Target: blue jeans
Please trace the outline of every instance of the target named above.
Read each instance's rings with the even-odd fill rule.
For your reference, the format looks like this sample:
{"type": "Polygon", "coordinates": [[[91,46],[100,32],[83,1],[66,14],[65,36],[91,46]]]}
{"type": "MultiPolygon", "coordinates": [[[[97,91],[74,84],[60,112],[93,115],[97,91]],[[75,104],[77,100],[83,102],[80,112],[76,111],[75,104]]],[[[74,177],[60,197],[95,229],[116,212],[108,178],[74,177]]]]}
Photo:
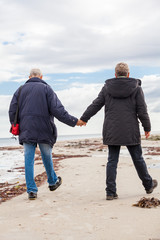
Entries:
{"type": "MultiPolygon", "coordinates": [[[[32,192],[36,193],[38,190],[34,178],[34,161],[35,151],[37,144],[35,143],[23,143],[24,148],[25,164],[25,174],[27,190],[27,193],[32,192]]],[[[58,179],[53,167],[52,154],[52,149],[50,145],[41,143],[39,145],[43,162],[44,165],[46,170],[49,185],[54,185],[58,179]]]]}
{"type": "MultiPolygon", "coordinates": [[[[120,148],[122,146],[115,146],[109,145],[108,147],[109,151],[108,156],[108,161],[106,169],[106,189],[107,195],[112,195],[116,193],[116,183],[117,167],[119,158],[120,148]]],[[[145,190],[149,190],[152,186],[152,179],[148,172],[147,167],[142,155],[142,150],[141,145],[135,145],[131,146],[126,146],[131,156],[135,167],[139,177],[140,178],[145,189],[145,190]]],[[[124,185],[125,187],[125,182],[124,185]]]]}

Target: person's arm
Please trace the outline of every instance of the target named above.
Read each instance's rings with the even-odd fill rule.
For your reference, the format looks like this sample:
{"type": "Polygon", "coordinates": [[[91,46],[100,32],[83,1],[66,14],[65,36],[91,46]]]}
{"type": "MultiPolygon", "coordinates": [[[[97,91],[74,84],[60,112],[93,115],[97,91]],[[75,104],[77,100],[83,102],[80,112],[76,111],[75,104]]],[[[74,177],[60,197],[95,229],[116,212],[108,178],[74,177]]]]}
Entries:
{"type": "Polygon", "coordinates": [[[89,119],[93,116],[104,106],[105,102],[104,92],[104,88],[103,87],[97,98],[93,101],[91,105],[89,105],[83,114],[80,119],[85,123],[87,123],[89,119]]]}
{"type": "Polygon", "coordinates": [[[69,114],[65,109],[61,102],[58,98],[55,92],[50,88],[48,90],[48,102],[49,110],[50,114],[57,118],[60,121],[70,126],[74,127],[76,125],[80,126],[80,124],[79,120],[75,117],[69,114]]]}
{"type": "Polygon", "coordinates": [[[9,119],[11,124],[13,124],[16,112],[17,106],[17,97],[19,89],[14,93],[14,94],[11,101],[9,109],[9,119]]]}
{"type": "Polygon", "coordinates": [[[146,138],[148,138],[150,134],[151,129],[151,125],[149,116],[147,110],[147,106],[145,100],[143,91],[141,87],[139,87],[136,97],[136,107],[137,115],[142,124],[142,125],[144,129],[146,138]]]}

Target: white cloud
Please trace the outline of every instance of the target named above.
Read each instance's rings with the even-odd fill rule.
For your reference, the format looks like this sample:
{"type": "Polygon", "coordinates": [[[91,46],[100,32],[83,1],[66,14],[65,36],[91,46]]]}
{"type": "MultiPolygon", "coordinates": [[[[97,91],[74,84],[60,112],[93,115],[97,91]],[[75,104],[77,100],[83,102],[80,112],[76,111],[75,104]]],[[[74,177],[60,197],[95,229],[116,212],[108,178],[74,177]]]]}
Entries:
{"type": "MultiPolygon", "coordinates": [[[[103,85],[104,84],[84,84],[76,83],[78,84],[73,84],[72,88],[61,91],[57,91],[57,95],[61,101],[67,111],[72,115],[78,118],[80,118],[86,109],[98,95],[98,94],[101,89],[103,85]]],[[[68,126],[61,123],[57,121],[56,122],[58,128],[58,132],[60,135],[64,135],[69,134],[67,135],[78,134],[89,134],[100,133],[102,132],[102,128],[104,116],[104,109],[103,109],[94,116],[89,122],[86,127],[77,127],[73,129],[68,126]]]]}
{"type": "MultiPolygon", "coordinates": [[[[103,84],[82,84],[78,83],[73,85],[71,88],[60,91],[57,92],[57,95],[61,101],[67,111],[72,115],[78,118],[80,118],[83,113],[86,109],[98,95],[98,94],[103,86],[103,84]]],[[[155,91],[158,95],[159,83],[160,77],[152,75],[153,76],[145,76],[142,80],[142,86],[144,90],[147,103],[148,103],[148,109],[150,114],[152,125],[152,131],[160,131],[159,119],[160,117],[160,108],[159,110],[160,103],[160,99],[155,97],[155,91]],[[153,84],[151,84],[153,78],[153,84]]],[[[86,134],[101,133],[103,124],[104,114],[104,109],[102,108],[95,116],[90,119],[86,127],[81,127],[83,128],[78,127],[72,128],[66,125],[61,123],[56,119],[56,124],[58,129],[58,133],[61,135],[86,134]]],[[[8,118],[8,110],[9,106],[12,96],[0,96],[0,103],[1,101],[0,110],[0,132],[2,137],[10,136],[9,131],[10,124],[8,118]]]]}
{"type": "Polygon", "coordinates": [[[56,79],[53,81],[62,82],[68,82],[68,79],[56,79]]]}
{"type": "MultiPolygon", "coordinates": [[[[82,84],[77,87],[73,87],[67,90],[65,90],[57,92],[57,94],[62,103],[65,107],[66,110],[72,115],[78,118],[80,118],[82,114],[86,108],[97,96],[102,86],[101,84],[86,84],[82,85],[82,84]]],[[[101,133],[103,118],[103,111],[101,111],[98,115],[91,120],[90,119],[90,123],[87,127],[83,128],[78,127],[74,128],[72,128],[66,125],[61,123],[57,120],[56,119],[56,124],[58,129],[58,133],[62,135],[70,134],[68,135],[77,134],[97,133],[101,133]]],[[[0,109],[0,113],[1,117],[0,122],[0,133],[1,133],[0,137],[8,137],[11,135],[9,132],[10,125],[8,116],[8,112],[9,106],[12,96],[0,96],[0,103],[1,101],[0,109]]]]}
{"type": "MultiPolygon", "coordinates": [[[[159,12],[160,6],[160,1],[156,0],[120,0],[83,0],[79,1],[71,0],[57,0],[53,1],[49,0],[22,1],[0,0],[0,50],[1,54],[0,63],[0,81],[14,81],[23,82],[28,76],[31,68],[40,68],[45,75],[52,73],[95,72],[104,69],[113,68],[118,61],[127,61],[130,66],[160,66],[160,43],[159,45],[160,33],[159,28],[160,16],[159,12]]],[[[58,92],[58,94],[62,102],[71,113],[80,117],[82,112],[97,95],[102,85],[89,84],[83,85],[75,84],[70,89],[58,92]]],[[[159,90],[160,88],[160,75],[143,76],[143,86],[149,110],[155,120],[160,110],[159,90]]],[[[0,110],[1,120],[0,131],[3,136],[8,132],[8,106],[10,97],[0,96],[1,105],[0,110]]],[[[101,124],[103,120],[103,110],[90,121],[86,128],[76,128],[71,131],[92,131],[97,132],[101,131],[101,124]]],[[[71,79],[66,77],[62,79],[57,80],[56,85],[61,85],[71,79]]],[[[64,132],[72,130],[61,124],[60,131],[64,132]]],[[[78,77],[73,79],[78,81],[78,77]]]]}
{"type": "MultiPolygon", "coordinates": [[[[58,96],[62,102],[66,107],[66,108],[71,114],[76,116],[79,118],[88,106],[98,95],[103,85],[104,84],[86,84],[74,83],[72,88],[65,90],[57,92],[58,96]]],[[[160,83],[160,76],[155,75],[151,75],[149,76],[144,76],[142,79],[142,87],[144,91],[149,113],[151,119],[152,127],[152,131],[155,132],[160,132],[160,126],[159,122],[160,116],[160,99],[159,95],[160,83]]],[[[102,109],[89,121],[86,128],[84,128],[73,130],[79,133],[81,133],[85,134],[86,132],[89,133],[101,133],[102,131],[103,122],[104,116],[104,109],[102,109]]],[[[72,134],[70,128],[65,125],[60,124],[60,128],[59,127],[60,134],[63,134],[65,132],[72,134]]]]}
{"type": "Polygon", "coordinates": [[[159,25],[157,24],[160,20],[159,10],[160,4],[159,0],[141,0],[143,1],[135,0],[115,0],[111,1],[103,0],[80,0],[82,1],[66,0],[52,1],[48,0],[44,1],[40,0],[31,1],[15,1],[7,0],[0,3],[1,14],[0,15],[0,49],[1,53],[0,66],[0,71],[8,72],[8,76],[0,79],[2,80],[11,79],[13,73],[18,75],[24,73],[28,74],[30,68],[39,66],[44,73],[63,72],[90,72],[113,67],[117,61],[123,60],[127,61],[130,65],[145,65],[160,66],[160,53],[159,40],[160,36],[159,25]]]}
{"type": "Polygon", "coordinates": [[[144,76],[142,79],[142,86],[144,90],[146,101],[148,105],[149,111],[154,113],[155,112],[160,112],[160,76],[158,75],[147,75],[149,76],[144,76]]]}
{"type": "Polygon", "coordinates": [[[73,114],[77,115],[77,117],[80,117],[83,112],[88,105],[97,97],[99,92],[103,85],[101,84],[82,84],[78,83],[76,84],[74,83],[72,85],[74,86],[69,89],[58,91],[57,94],[62,103],[66,108],[67,110],[73,114]]]}

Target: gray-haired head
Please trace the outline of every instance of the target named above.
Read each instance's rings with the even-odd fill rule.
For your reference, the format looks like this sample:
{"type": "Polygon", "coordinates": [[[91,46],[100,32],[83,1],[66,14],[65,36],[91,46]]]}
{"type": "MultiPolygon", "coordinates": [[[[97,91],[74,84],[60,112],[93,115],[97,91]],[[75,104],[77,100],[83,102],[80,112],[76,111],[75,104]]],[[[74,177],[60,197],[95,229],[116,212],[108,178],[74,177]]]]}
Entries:
{"type": "Polygon", "coordinates": [[[122,62],[121,62],[117,64],[115,68],[115,71],[116,77],[123,77],[121,76],[128,77],[129,75],[129,68],[127,64],[122,62]]]}
{"type": "Polygon", "coordinates": [[[42,73],[40,69],[31,69],[30,74],[29,78],[30,76],[30,78],[35,77],[42,78],[42,73]]]}

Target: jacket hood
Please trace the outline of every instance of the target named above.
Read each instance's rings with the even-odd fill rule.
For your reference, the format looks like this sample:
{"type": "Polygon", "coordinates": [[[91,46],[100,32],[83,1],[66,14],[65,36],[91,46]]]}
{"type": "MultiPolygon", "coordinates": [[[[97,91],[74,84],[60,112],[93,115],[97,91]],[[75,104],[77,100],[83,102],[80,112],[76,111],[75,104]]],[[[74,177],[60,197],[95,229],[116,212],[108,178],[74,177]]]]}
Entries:
{"type": "Polygon", "coordinates": [[[127,78],[123,77],[121,78],[115,78],[107,80],[106,81],[107,92],[113,97],[118,98],[126,98],[130,96],[137,88],[139,86],[141,86],[141,80],[132,78],[127,78]]]}

